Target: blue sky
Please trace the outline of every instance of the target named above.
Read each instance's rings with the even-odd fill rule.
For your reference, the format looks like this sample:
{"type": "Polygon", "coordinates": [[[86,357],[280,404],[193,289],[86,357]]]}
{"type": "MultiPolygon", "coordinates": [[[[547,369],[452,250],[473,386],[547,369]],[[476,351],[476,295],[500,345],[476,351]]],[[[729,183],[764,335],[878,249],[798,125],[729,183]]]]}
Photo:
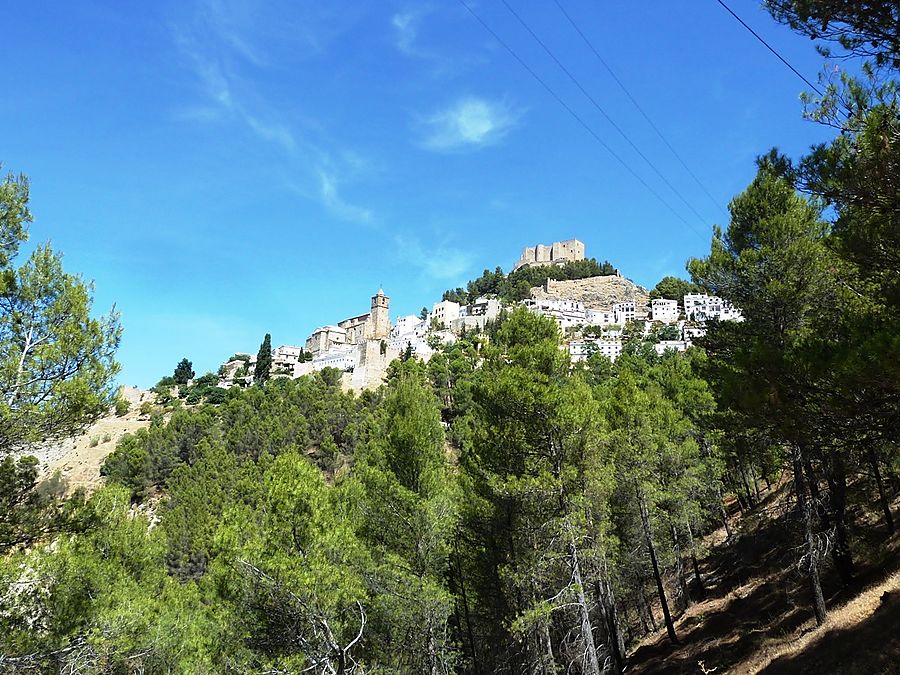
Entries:
{"type": "MultiPolygon", "coordinates": [[[[753,177],[753,158],[774,145],[796,157],[828,131],[802,119],[799,95],[805,86],[713,0],[666,3],[601,3],[594,0],[559,0],[714,199],[706,195],[643,119],[552,2],[509,0],[510,4],[691,207],[687,206],[631,148],[498,0],[468,0],[475,11],[671,208],[664,205],[596,142],[456,0],[352,2],[195,0],[129,3],[84,1],[20,3],[4,16],[4,62],[0,72],[0,162],[32,178],[33,242],[51,241],[65,256],[65,268],[96,281],[96,308],[116,305],[122,314],[121,381],[148,387],[186,355],[202,373],[236,350],[255,351],[266,331],[276,344],[300,344],[314,327],[368,310],[369,298],[381,284],[392,299],[392,316],[415,312],[489,267],[510,268],[523,246],[575,237],[585,240],[588,256],[609,260],[637,282],[650,287],[665,274],[682,274],[685,259],[707,252],[712,224],[726,222],[726,204],[753,177]]],[[[731,6],[811,80],[823,66],[811,42],[776,24],[752,0],[733,0],[731,6]]]]}

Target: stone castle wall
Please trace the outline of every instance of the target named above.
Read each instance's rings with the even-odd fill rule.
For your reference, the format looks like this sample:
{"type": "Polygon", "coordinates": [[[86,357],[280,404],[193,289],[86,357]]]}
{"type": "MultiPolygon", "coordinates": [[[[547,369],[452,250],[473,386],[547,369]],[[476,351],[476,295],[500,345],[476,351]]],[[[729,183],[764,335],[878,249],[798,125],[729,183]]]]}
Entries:
{"type": "Polygon", "coordinates": [[[513,270],[523,267],[546,265],[563,264],[567,262],[585,259],[585,244],[579,240],[573,239],[558,242],[554,242],[550,245],[539,244],[533,247],[524,248],[521,257],[514,266],[513,270]]]}

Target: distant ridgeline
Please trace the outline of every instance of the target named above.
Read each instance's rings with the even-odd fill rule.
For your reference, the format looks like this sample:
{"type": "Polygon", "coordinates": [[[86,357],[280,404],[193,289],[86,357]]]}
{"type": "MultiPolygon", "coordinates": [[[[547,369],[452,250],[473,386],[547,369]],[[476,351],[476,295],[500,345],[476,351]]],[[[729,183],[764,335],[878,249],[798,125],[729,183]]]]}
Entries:
{"type": "Polygon", "coordinates": [[[486,294],[494,294],[506,302],[519,302],[530,297],[531,288],[543,285],[547,279],[560,280],[575,280],[598,276],[615,275],[618,271],[608,260],[601,263],[592,258],[571,261],[560,264],[533,265],[520,267],[506,275],[499,266],[492,272],[486,269],[480,277],[469,282],[465,288],[461,287],[445,291],[442,299],[464,304],[486,294]]]}

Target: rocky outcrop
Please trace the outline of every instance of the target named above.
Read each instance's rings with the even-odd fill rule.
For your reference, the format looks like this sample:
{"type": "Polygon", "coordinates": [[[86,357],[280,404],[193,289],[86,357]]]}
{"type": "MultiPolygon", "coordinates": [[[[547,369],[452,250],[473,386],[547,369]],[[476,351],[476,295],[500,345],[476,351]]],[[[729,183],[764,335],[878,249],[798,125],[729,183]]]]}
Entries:
{"type": "Polygon", "coordinates": [[[649,294],[647,290],[626,278],[616,275],[608,275],[568,281],[547,280],[543,286],[531,288],[531,297],[535,299],[556,299],[580,301],[586,308],[609,311],[616,302],[634,301],[639,309],[649,303],[649,294]]]}

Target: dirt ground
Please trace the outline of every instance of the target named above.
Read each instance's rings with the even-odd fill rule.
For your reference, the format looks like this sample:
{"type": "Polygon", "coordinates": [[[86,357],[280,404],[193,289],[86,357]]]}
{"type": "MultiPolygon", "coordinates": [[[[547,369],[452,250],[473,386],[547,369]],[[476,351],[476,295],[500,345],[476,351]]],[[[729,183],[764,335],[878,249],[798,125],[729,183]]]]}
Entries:
{"type": "Polygon", "coordinates": [[[119,439],[126,433],[132,433],[141,428],[149,426],[149,419],[141,417],[139,413],[140,404],[152,394],[133,387],[124,387],[122,393],[131,406],[127,414],[121,417],[111,414],[99,420],[80,436],[52,444],[28,452],[37,457],[40,463],[40,480],[51,477],[58,469],[67,483],[67,489],[69,493],[80,487],[84,487],[89,492],[103,484],[100,469],[105,458],[114,450],[119,439]]]}
{"type": "Polygon", "coordinates": [[[826,564],[822,579],[829,614],[824,626],[815,627],[808,587],[796,566],[796,525],[791,516],[788,484],[768,494],[756,512],[736,522],[738,533],[727,543],[721,531],[710,537],[710,553],[700,566],[707,591],[701,600],[698,588],[692,589],[697,600],[674,622],[680,645],[670,645],[663,629],[639,642],[629,658],[626,672],[653,675],[684,673],[768,673],[858,674],[900,673],[900,533],[889,539],[883,523],[859,513],[855,525],[857,576],[852,585],[842,588],[834,571],[826,564]]]}

